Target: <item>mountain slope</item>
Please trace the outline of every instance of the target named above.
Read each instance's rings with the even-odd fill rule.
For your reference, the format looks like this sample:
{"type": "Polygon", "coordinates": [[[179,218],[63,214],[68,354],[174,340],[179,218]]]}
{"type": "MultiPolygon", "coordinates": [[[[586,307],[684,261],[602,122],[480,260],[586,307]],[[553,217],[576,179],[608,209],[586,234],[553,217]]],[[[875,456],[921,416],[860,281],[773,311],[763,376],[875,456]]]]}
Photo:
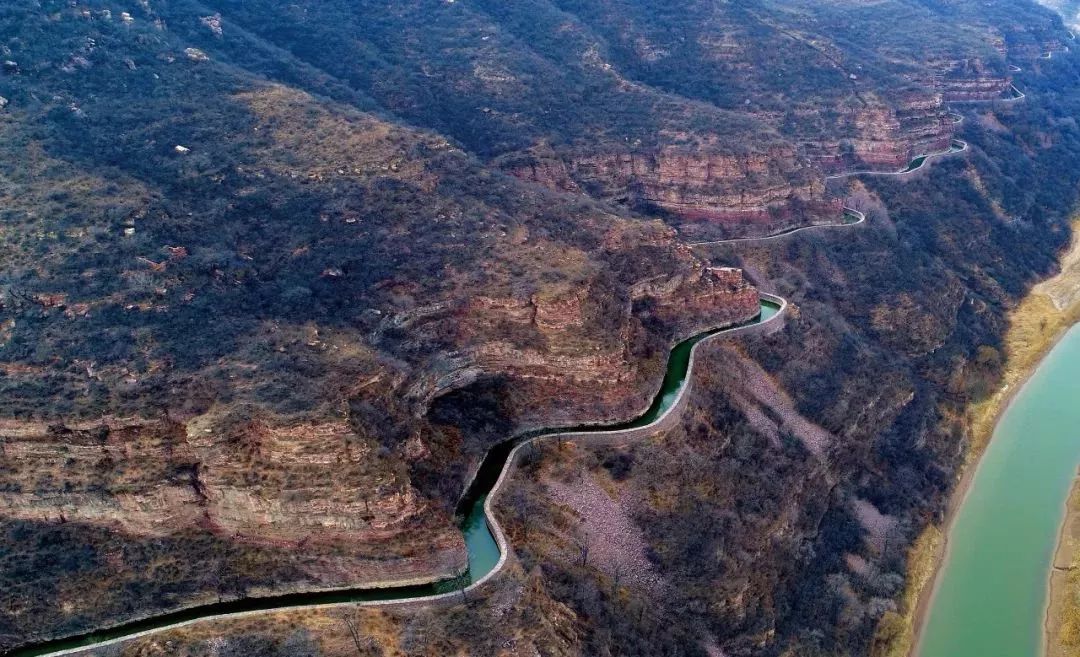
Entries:
{"type": "MultiPolygon", "coordinates": [[[[453,577],[466,563],[453,508],[484,449],[514,433],[541,426],[629,418],[649,401],[672,341],[756,313],[756,284],[792,301],[786,331],[707,350],[682,423],[638,447],[606,452],[545,451],[519,479],[502,510],[518,557],[482,596],[444,609],[358,612],[372,653],[712,654],[861,654],[885,648],[901,601],[908,547],[941,510],[964,449],[964,409],[995,386],[1005,311],[1053,264],[1075,196],[1080,154],[1074,67],[1060,19],[1028,2],[682,2],[664,6],[623,0],[358,2],[0,1],[1,97],[0,437],[0,649],[222,597],[453,577]],[[658,597],[607,562],[579,562],[584,510],[550,501],[549,490],[607,490],[642,551],[627,563],[645,564],[673,590],[658,597]],[[844,202],[868,211],[869,222],[745,246],[690,247],[687,242],[837,221],[844,202]],[[948,147],[955,135],[971,146],[964,154],[932,161],[911,176],[825,179],[850,170],[896,171],[916,155],[948,147]],[[1013,76],[1029,98],[1002,103],[1013,76]]],[[[348,625],[327,611],[269,627],[220,625],[172,635],[173,649],[199,655],[223,641],[239,655],[353,650],[348,625]]]]}

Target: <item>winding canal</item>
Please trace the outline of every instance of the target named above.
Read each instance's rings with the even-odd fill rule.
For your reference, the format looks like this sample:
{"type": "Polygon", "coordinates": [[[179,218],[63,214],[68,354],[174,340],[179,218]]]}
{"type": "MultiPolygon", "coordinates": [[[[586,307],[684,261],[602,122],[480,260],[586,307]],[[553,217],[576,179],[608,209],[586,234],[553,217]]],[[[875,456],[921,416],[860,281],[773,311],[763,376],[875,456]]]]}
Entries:
{"type": "Polygon", "coordinates": [[[1041,654],[1048,575],[1067,496],[1080,459],[1080,377],[1080,326],[1072,328],[1048,354],[1002,415],[949,531],[946,557],[935,585],[917,653],[919,657],[1037,657],[1041,654]]]}
{"type": "Polygon", "coordinates": [[[789,236],[804,231],[858,225],[865,222],[866,217],[863,212],[847,207],[843,207],[841,221],[836,223],[825,223],[791,228],[774,234],[758,237],[746,237],[690,242],[686,243],[690,246],[698,246],[728,244],[751,242],[765,242],[789,236]]]}
{"type": "MultiPolygon", "coordinates": [[[[910,174],[922,168],[925,163],[931,159],[962,152],[968,150],[968,145],[964,140],[952,139],[948,149],[936,152],[918,155],[912,159],[906,167],[898,171],[875,171],[871,170],[851,171],[825,176],[825,180],[846,178],[856,176],[902,176],[910,174]]],[[[954,123],[961,122],[954,119],[954,123]]]]}
{"type": "Polygon", "coordinates": [[[538,430],[508,439],[492,447],[486,454],[459,505],[458,510],[467,548],[469,565],[467,574],[458,579],[425,585],[377,588],[357,588],[230,600],[192,607],[83,634],[27,646],[5,653],[5,657],[35,657],[67,654],[91,647],[100,647],[210,619],[243,616],[266,612],[348,605],[374,605],[415,602],[427,602],[464,596],[498,572],[506,560],[509,547],[492,510],[491,502],[510,471],[515,453],[529,443],[561,435],[574,438],[633,436],[632,432],[659,424],[676,406],[685,392],[697,345],[714,336],[736,333],[775,320],[787,305],[782,298],[762,294],[758,315],[742,324],[702,332],[677,344],[671,351],[661,386],[649,408],[635,419],[624,423],[538,430]]]}
{"type": "MultiPolygon", "coordinates": [[[[947,552],[936,581],[916,650],[917,657],[1038,657],[1042,650],[1047,581],[1066,498],[1080,461],[1080,382],[1080,328],[1073,327],[1049,353],[1003,414],[949,530],[947,552]]],[[[649,408],[637,418],[625,423],[538,430],[505,440],[488,450],[457,509],[468,552],[468,572],[458,579],[425,585],[378,588],[356,588],[229,600],[182,609],[96,631],[19,648],[5,653],[3,657],[36,657],[60,655],[112,644],[214,618],[238,617],[272,611],[331,607],[341,605],[376,605],[443,600],[464,596],[496,574],[506,562],[509,547],[492,510],[492,503],[509,473],[517,452],[535,441],[562,435],[579,439],[624,434],[628,438],[661,422],[676,407],[686,389],[697,345],[711,337],[738,332],[773,320],[785,310],[784,300],[763,294],[759,314],[744,324],[706,331],[677,344],[671,351],[662,385],[649,408]]],[[[967,150],[967,143],[953,139],[948,150],[916,156],[902,171],[855,171],[832,175],[828,179],[867,175],[905,175],[920,169],[930,159],[967,150]]],[[[731,239],[695,244],[768,240],[824,225],[798,228],[762,238],[731,239]]],[[[863,214],[845,207],[843,226],[863,223],[863,214]]],[[[1013,84],[1008,102],[1026,97],[1013,84]]],[[[950,112],[956,124],[964,117],[950,112]]]]}

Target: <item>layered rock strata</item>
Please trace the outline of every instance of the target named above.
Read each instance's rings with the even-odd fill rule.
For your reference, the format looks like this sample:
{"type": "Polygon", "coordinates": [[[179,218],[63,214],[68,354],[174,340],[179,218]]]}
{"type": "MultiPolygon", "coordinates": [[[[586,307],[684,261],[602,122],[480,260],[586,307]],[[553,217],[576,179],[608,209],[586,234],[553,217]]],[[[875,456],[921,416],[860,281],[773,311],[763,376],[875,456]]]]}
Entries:
{"type": "Polygon", "coordinates": [[[1008,98],[1012,79],[1002,74],[1000,65],[993,65],[977,57],[958,59],[940,59],[929,62],[932,74],[918,81],[939,93],[945,102],[959,102],[988,101],[1008,98]]]}
{"type": "Polygon", "coordinates": [[[194,418],[189,423],[103,420],[74,428],[4,424],[1,462],[7,474],[0,496],[0,516],[6,520],[51,524],[78,523],[100,527],[147,540],[194,532],[263,548],[305,549],[317,566],[305,576],[326,586],[428,581],[455,575],[466,568],[464,544],[447,520],[388,467],[384,469],[372,443],[355,434],[341,421],[275,427],[255,422],[224,429],[203,418],[194,418]]]}
{"type": "Polygon", "coordinates": [[[910,93],[895,106],[851,107],[843,111],[838,121],[839,133],[852,136],[844,138],[812,141],[806,144],[807,152],[815,162],[828,172],[837,172],[857,168],[880,170],[895,170],[905,167],[916,155],[949,149],[954,125],[943,102],[942,94],[910,93]]]}
{"type": "Polygon", "coordinates": [[[740,213],[759,214],[771,208],[783,206],[795,199],[809,200],[822,198],[824,191],[821,180],[791,146],[782,145],[751,153],[734,153],[709,144],[685,146],[664,146],[652,151],[620,150],[564,155],[558,155],[548,149],[538,148],[509,165],[510,171],[517,177],[560,190],[583,190],[598,198],[653,206],[681,216],[737,217],[740,213]]]}
{"type": "Polygon", "coordinates": [[[673,340],[705,329],[736,324],[752,319],[759,311],[758,293],[738,269],[707,267],[697,263],[684,271],[666,272],[644,278],[629,288],[629,296],[615,302],[621,306],[615,317],[601,318],[598,311],[599,298],[589,287],[554,289],[528,295],[500,297],[478,296],[453,311],[464,334],[488,335],[498,328],[509,338],[468,345],[443,360],[435,375],[430,373],[410,383],[408,395],[426,408],[436,398],[485,378],[500,377],[505,380],[505,398],[523,427],[587,419],[618,419],[647,405],[656,373],[649,370],[658,363],[642,363],[641,355],[633,352],[645,337],[641,324],[668,327],[673,340]],[[558,399],[565,403],[541,407],[527,400],[558,399]],[[607,330],[583,331],[582,326],[595,326],[601,319],[607,330]]]}

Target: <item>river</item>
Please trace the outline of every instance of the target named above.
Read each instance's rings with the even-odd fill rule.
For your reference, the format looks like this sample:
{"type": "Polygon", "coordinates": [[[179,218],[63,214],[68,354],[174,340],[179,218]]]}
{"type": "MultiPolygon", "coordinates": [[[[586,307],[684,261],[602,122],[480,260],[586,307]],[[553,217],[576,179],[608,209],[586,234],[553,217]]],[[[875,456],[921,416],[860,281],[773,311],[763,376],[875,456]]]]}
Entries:
{"type": "Polygon", "coordinates": [[[1047,579],[1066,500],[1080,457],[1080,327],[1073,327],[1047,355],[1002,415],[949,532],[947,554],[934,591],[917,653],[921,657],[1039,657],[1042,652],[1042,632],[1047,591],[1047,579]]]}

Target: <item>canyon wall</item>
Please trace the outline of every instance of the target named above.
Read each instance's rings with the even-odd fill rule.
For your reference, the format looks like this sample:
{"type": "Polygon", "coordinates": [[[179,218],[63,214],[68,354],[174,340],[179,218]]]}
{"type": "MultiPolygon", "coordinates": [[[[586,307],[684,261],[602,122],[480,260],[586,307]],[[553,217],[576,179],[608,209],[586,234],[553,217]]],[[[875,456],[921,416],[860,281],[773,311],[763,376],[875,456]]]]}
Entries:
{"type": "Polygon", "coordinates": [[[830,174],[855,169],[882,170],[886,171],[903,169],[915,156],[948,149],[954,130],[954,122],[948,113],[941,93],[913,92],[904,95],[896,104],[856,105],[837,110],[836,132],[847,137],[806,142],[807,152],[813,161],[830,174]]]}
{"type": "Polygon", "coordinates": [[[195,531],[261,548],[304,550],[315,557],[303,578],[324,586],[345,586],[356,582],[411,583],[441,579],[462,572],[466,566],[464,543],[437,508],[416,494],[409,483],[381,464],[373,443],[358,436],[342,421],[272,427],[257,421],[224,428],[208,417],[195,417],[185,423],[106,420],[73,428],[7,422],[0,429],[6,486],[0,493],[0,518],[46,524],[91,524],[146,541],[195,531]]]}
{"type": "Polygon", "coordinates": [[[762,212],[771,207],[782,206],[794,198],[809,200],[823,198],[823,184],[792,146],[779,146],[754,153],[734,153],[705,144],[665,146],[653,151],[613,150],[604,152],[561,155],[545,149],[535,149],[522,159],[510,165],[510,171],[517,177],[560,190],[584,190],[599,198],[649,205],[680,215],[701,215],[720,216],[762,212]]]}
{"type": "MultiPolygon", "coordinates": [[[[663,332],[672,342],[706,329],[742,323],[759,313],[759,294],[738,269],[709,267],[698,262],[684,246],[677,251],[689,266],[639,279],[621,299],[598,300],[597,284],[556,288],[525,296],[476,296],[454,310],[462,347],[440,361],[438,368],[408,382],[408,396],[424,409],[438,398],[486,379],[499,378],[508,410],[515,426],[526,427],[624,419],[647,405],[658,375],[655,362],[642,362],[634,353],[646,335],[642,326],[666,327],[663,332]],[[465,336],[488,336],[501,331],[502,339],[473,340],[465,336]],[[556,404],[540,403],[536,400],[561,400],[556,404]]],[[[418,323],[413,330],[426,330],[418,323]]],[[[431,322],[445,321],[433,316],[431,322]]]]}

